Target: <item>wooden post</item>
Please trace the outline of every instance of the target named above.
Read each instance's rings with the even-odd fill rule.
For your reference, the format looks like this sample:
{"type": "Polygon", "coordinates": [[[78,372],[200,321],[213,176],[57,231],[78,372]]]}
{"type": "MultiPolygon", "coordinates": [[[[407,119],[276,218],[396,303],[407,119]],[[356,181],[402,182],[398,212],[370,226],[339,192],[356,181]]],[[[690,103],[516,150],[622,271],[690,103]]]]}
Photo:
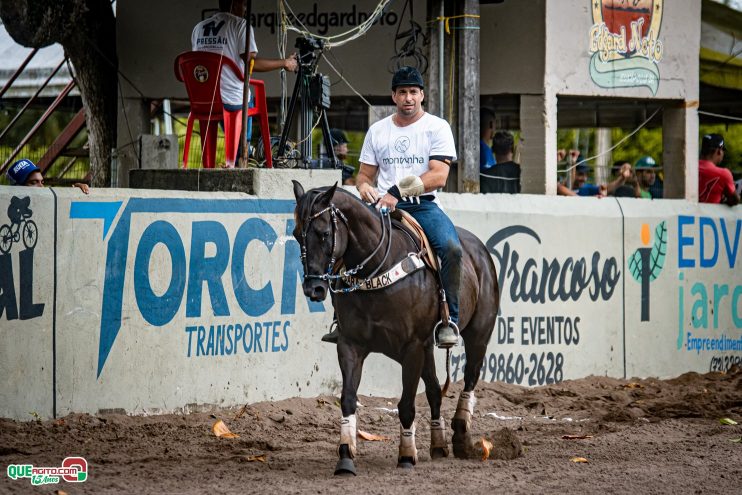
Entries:
{"type": "Polygon", "coordinates": [[[479,17],[480,9],[478,0],[463,0],[463,11],[458,15],[466,15],[455,21],[456,31],[457,49],[458,91],[454,91],[458,98],[458,113],[456,133],[458,137],[457,149],[458,155],[458,192],[478,193],[480,189],[479,184],[479,108],[480,104],[479,53],[480,34],[479,29],[480,21],[479,17]]]}
{"type": "MultiPolygon", "coordinates": [[[[444,46],[443,20],[428,24],[428,36],[429,42],[427,55],[429,60],[427,74],[427,84],[425,93],[426,107],[428,112],[444,119],[443,112],[442,98],[445,84],[441,83],[443,71],[441,65],[444,59],[440,55],[440,51],[444,46]]],[[[430,18],[435,18],[443,16],[444,12],[443,8],[444,0],[428,0],[428,7],[427,11],[430,18]]]]}

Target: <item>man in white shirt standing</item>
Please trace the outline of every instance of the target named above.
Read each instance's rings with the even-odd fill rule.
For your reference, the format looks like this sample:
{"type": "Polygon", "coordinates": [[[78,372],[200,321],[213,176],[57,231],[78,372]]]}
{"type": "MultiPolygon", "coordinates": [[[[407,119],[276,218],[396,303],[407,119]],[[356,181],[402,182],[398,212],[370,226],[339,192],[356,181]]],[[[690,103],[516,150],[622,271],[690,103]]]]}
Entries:
{"type": "MultiPolygon", "coordinates": [[[[246,0],[219,0],[219,12],[197,24],[193,30],[191,39],[193,51],[206,51],[218,53],[233,60],[244,73],[246,61],[254,60],[253,72],[266,72],[276,70],[287,70],[295,72],[298,67],[295,53],[284,59],[270,59],[257,57],[258,50],[255,42],[253,28],[250,29],[249,59],[245,54],[246,22],[244,18],[246,10],[246,0]]],[[[224,125],[226,165],[229,169],[235,166],[237,152],[237,144],[241,130],[244,83],[229,68],[221,72],[221,95],[224,111],[224,125]]]]}
{"type": "Polygon", "coordinates": [[[363,200],[392,210],[399,208],[409,213],[420,223],[437,255],[441,258],[441,275],[451,320],[437,326],[436,339],[438,347],[447,348],[454,346],[458,340],[459,298],[463,250],[454,225],[438,204],[437,190],[446,184],[451,161],[457,158],[451,127],[446,121],[423,111],[424,85],[421,74],[414,67],[401,67],[392,77],[392,98],[396,106],[395,114],[373,124],[366,135],[359,160],[360,168],[357,177],[357,188],[363,200]]]}

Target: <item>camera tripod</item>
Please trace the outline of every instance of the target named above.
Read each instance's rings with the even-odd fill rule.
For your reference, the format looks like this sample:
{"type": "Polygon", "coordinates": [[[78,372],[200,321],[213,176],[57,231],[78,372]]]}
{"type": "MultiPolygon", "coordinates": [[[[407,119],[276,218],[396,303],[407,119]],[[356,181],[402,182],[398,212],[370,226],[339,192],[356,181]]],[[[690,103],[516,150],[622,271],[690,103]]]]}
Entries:
{"type": "MultiPolygon", "coordinates": [[[[340,168],[341,164],[335,153],[326,112],[330,107],[330,87],[329,78],[316,72],[319,56],[324,46],[324,41],[309,37],[299,37],[295,45],[299,50],[297,77],[289,105],[284,126],[278,146],[276,161],[285,163],[290,167],[295,167],[298,160],[302,168],[311,168],[312,162],[312,140],[311,133],[313,126],[314,114],[321,112],[321,129],[328,160],[323,163],[333,168],[340,168]],[[286,157],[287,139],[293,122],[298,99],[301,101],[301,112],[299,120],[299,136],[303,136],[298,146],[299,156],[286,157]],[[288,165],[289,161],[294,161],[294,165],[288,165]]],[[[323,162],[319,159],[317,163],[318,168],[322,168],[323,162]]]]}

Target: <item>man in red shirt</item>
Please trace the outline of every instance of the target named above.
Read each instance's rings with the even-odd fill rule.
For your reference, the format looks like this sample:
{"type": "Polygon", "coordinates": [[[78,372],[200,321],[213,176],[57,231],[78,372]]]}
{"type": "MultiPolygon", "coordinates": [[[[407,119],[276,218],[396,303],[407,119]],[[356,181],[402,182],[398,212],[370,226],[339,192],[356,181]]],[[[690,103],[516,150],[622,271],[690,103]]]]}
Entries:
{"type": "Polygon", "coordinates": [[[703,136],[699,164],[699,201],[703,203],[724,203],[731,206],[739,204],[739,197],[736,193],[733,178],[730,170],[718,166],[724,158],[725,147],[723,137],[718,134],[708,134],[703,136]]]}

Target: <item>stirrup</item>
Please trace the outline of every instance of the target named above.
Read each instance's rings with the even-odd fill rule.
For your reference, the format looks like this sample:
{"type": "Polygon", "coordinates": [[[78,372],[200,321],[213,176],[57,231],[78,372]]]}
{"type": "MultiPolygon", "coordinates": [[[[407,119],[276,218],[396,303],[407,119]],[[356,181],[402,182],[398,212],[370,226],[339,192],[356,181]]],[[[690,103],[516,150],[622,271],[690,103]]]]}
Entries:
{"type": "Polygon", "coordinates": [[[330,343],[337,344],[339,336],[339,329],[338,320],[334,319],[330,327],[330,331],[326,334],[322,336],[321,341],[330,343]]]}
{"type": "Polygon", "coordinates": [[[448,322],[439,321],[434,328],[434,342],[437,347],[446,349],[447,348],[453,347],[459,343],[460,332],[459,328],[455,322],[449,319],[448,322]],[[439,340],[438,334],[439,330],[441,330],[444,328],[448,328],[452,329],[454,334],[454,338],[452,339],[439,340]]]}

